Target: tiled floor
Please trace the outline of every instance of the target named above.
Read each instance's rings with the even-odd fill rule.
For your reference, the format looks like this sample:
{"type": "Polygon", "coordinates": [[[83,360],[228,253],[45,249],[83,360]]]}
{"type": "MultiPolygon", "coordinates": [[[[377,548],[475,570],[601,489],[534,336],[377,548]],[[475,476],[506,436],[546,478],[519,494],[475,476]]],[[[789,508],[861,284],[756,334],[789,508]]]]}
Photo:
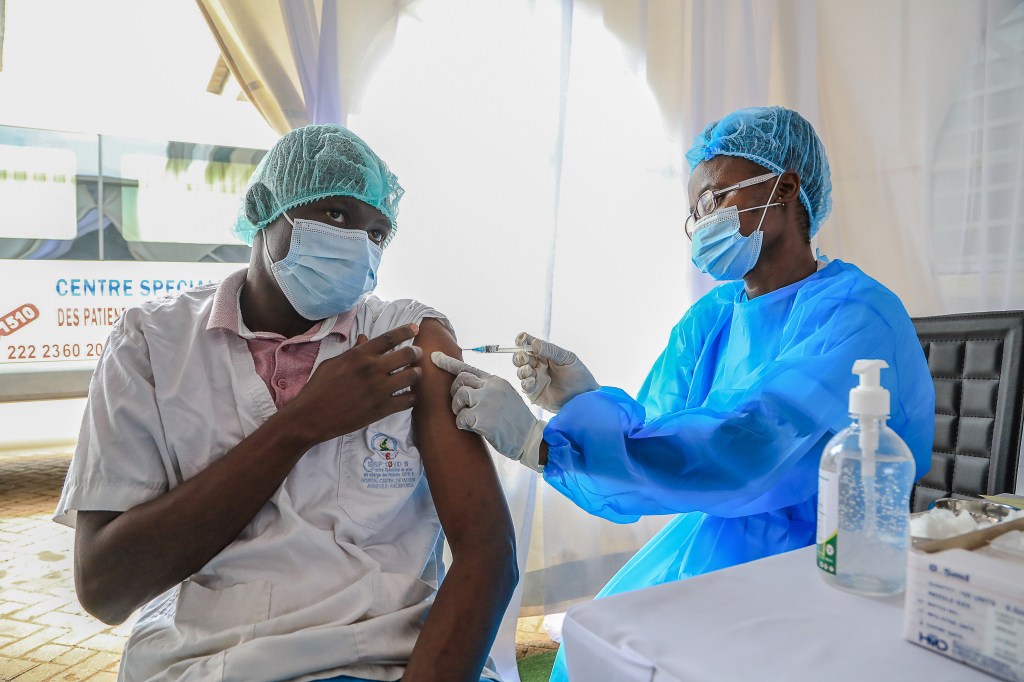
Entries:
{"type": "MultiPolygon", "coordinates": [[[[69,453],[6,454],[0,451],[0,682],[78,681],[115,682],[119,658],[131,625],[109,627],[85,614],[79,606],[74,593],[72,569],[73,532],[50,521],[70,459],[69,453]]],[[[523,618],[517,633],[517,657],[555,648],[544,632],[540,618],[523,618]]]]}
{"type": "Polygon", "coordinates": [[[121,651],[129,626],[110,627],[90,617],[81,610],[74,593],[72,573],[72,531],[50,521],[69,461],[69,454],[0,454],[0,680],[23,682],[50,680],[88,680],[92,682],[114,682],[121,651]]]}

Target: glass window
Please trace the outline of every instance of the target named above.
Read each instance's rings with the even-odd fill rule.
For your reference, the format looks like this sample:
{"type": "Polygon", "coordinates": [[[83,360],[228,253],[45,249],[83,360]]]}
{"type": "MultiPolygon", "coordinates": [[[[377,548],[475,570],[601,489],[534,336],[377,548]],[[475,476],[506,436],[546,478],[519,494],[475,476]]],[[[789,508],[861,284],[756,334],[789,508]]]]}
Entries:
{"type": "Polygon", "coordinates": [[[0,203],[6,208],[0,223],[0,259],[127,260],[186,262],[248,262],[249,249],[231,233],[245,185],[266,150],[177,142],[161,142],[0,126],[0,203]]]}
{"type": "Polygon", "coordinates": [[[0,204],[5,207],[0,223],[0,258],[15,259],[57,259],[62,258],[99,259],[98,221],[97,217],[98,195],[98,136],[0,126],[0,204]]]}

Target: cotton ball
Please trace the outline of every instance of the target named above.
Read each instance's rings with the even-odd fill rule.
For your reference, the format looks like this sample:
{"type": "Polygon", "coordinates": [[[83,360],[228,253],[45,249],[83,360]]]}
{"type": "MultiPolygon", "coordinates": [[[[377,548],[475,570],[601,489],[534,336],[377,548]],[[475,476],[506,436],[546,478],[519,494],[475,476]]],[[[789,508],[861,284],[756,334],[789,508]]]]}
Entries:
{"type": "MultiPolygon", "coordinates": [[[[929,539],[943,539],[985,528],[995,525],[996,521],[989,518],[976,519],[971,513],[965,511],[957,512],[949,509],[939,508],[934,508],[926,512],[911,517],[911,535],[918,538],[929,539]]],[[[1018,518],[1024,518],[1024,510],[1011,512],[1004,520],[1009,521],[1018,518]]]]}
{"type": "Polygon", "coordinates": [[[924,538],[930,538],[929,529],[929,516],[925,514],[921,516],[912,516],[910,520],[910,532],[913,537],[924,538]]]}
{"type": "Polygon", "coordinates": [[[970,513],[964,512],[959,514],[955,515],[952,526],[955,530],[954,535],[964,534],[978,529],[978,523],[970,513]]]}
{"type": "Polygon", "coordinates": [[[928,514],[929,524],[928,529],[929,533],[928,538],[942,539],[950,537],[957,534],[956,525],[956,515],[953,511],[946,509],[931,509],[928,514]]]}

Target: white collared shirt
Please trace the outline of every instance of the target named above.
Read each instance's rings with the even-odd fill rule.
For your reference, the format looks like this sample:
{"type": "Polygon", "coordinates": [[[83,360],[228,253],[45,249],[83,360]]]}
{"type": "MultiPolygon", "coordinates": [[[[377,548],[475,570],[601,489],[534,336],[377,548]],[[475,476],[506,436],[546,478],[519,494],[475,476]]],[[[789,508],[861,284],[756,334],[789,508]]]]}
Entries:
{"type": "MultiPolygon", "coordinates": [[[[145,605],[126,647],[120,674],[121,680],[312,680],[341,674],[389,681],[400,678],[443,575],[443,537],[411,431],[411,410],[405,410],[345,436],[315,446],[302,457],[273,496],[234,541],[191,578],[145,605]]],[[[216,288],[213,284],[127,310],[113,330],[93,378],[79,442],[54,519],[73,528],[77,509],[123,511],[160,496],[200,472],[254,431],[277,410],[242,337],[226,330],[206,328],[216,288]]],[[[359,333],[373,338],[392,328],[431,316],[452,329],[441,313],[412,300],[385,302],[372,296],[359,305],[350,335],[324,335],[316,364],[350,349],[359,333]]]]}

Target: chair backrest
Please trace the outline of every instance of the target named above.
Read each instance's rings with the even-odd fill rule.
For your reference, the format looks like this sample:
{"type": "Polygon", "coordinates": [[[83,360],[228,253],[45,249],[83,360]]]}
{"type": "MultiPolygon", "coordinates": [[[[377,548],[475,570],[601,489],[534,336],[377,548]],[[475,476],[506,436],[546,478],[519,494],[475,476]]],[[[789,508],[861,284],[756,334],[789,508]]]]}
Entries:
{"type": "Polygon", "coordinates": [[[1024,310],[917,318],[913,322],[927,359],[936,390],[935,431],[931,469],[915,486],[912,511],[926,510],[934,500],[944,497],[967,497],[1013,491],[1024,482],[1024,463],[1021,458],[1024,406],[1024,310]]]}

